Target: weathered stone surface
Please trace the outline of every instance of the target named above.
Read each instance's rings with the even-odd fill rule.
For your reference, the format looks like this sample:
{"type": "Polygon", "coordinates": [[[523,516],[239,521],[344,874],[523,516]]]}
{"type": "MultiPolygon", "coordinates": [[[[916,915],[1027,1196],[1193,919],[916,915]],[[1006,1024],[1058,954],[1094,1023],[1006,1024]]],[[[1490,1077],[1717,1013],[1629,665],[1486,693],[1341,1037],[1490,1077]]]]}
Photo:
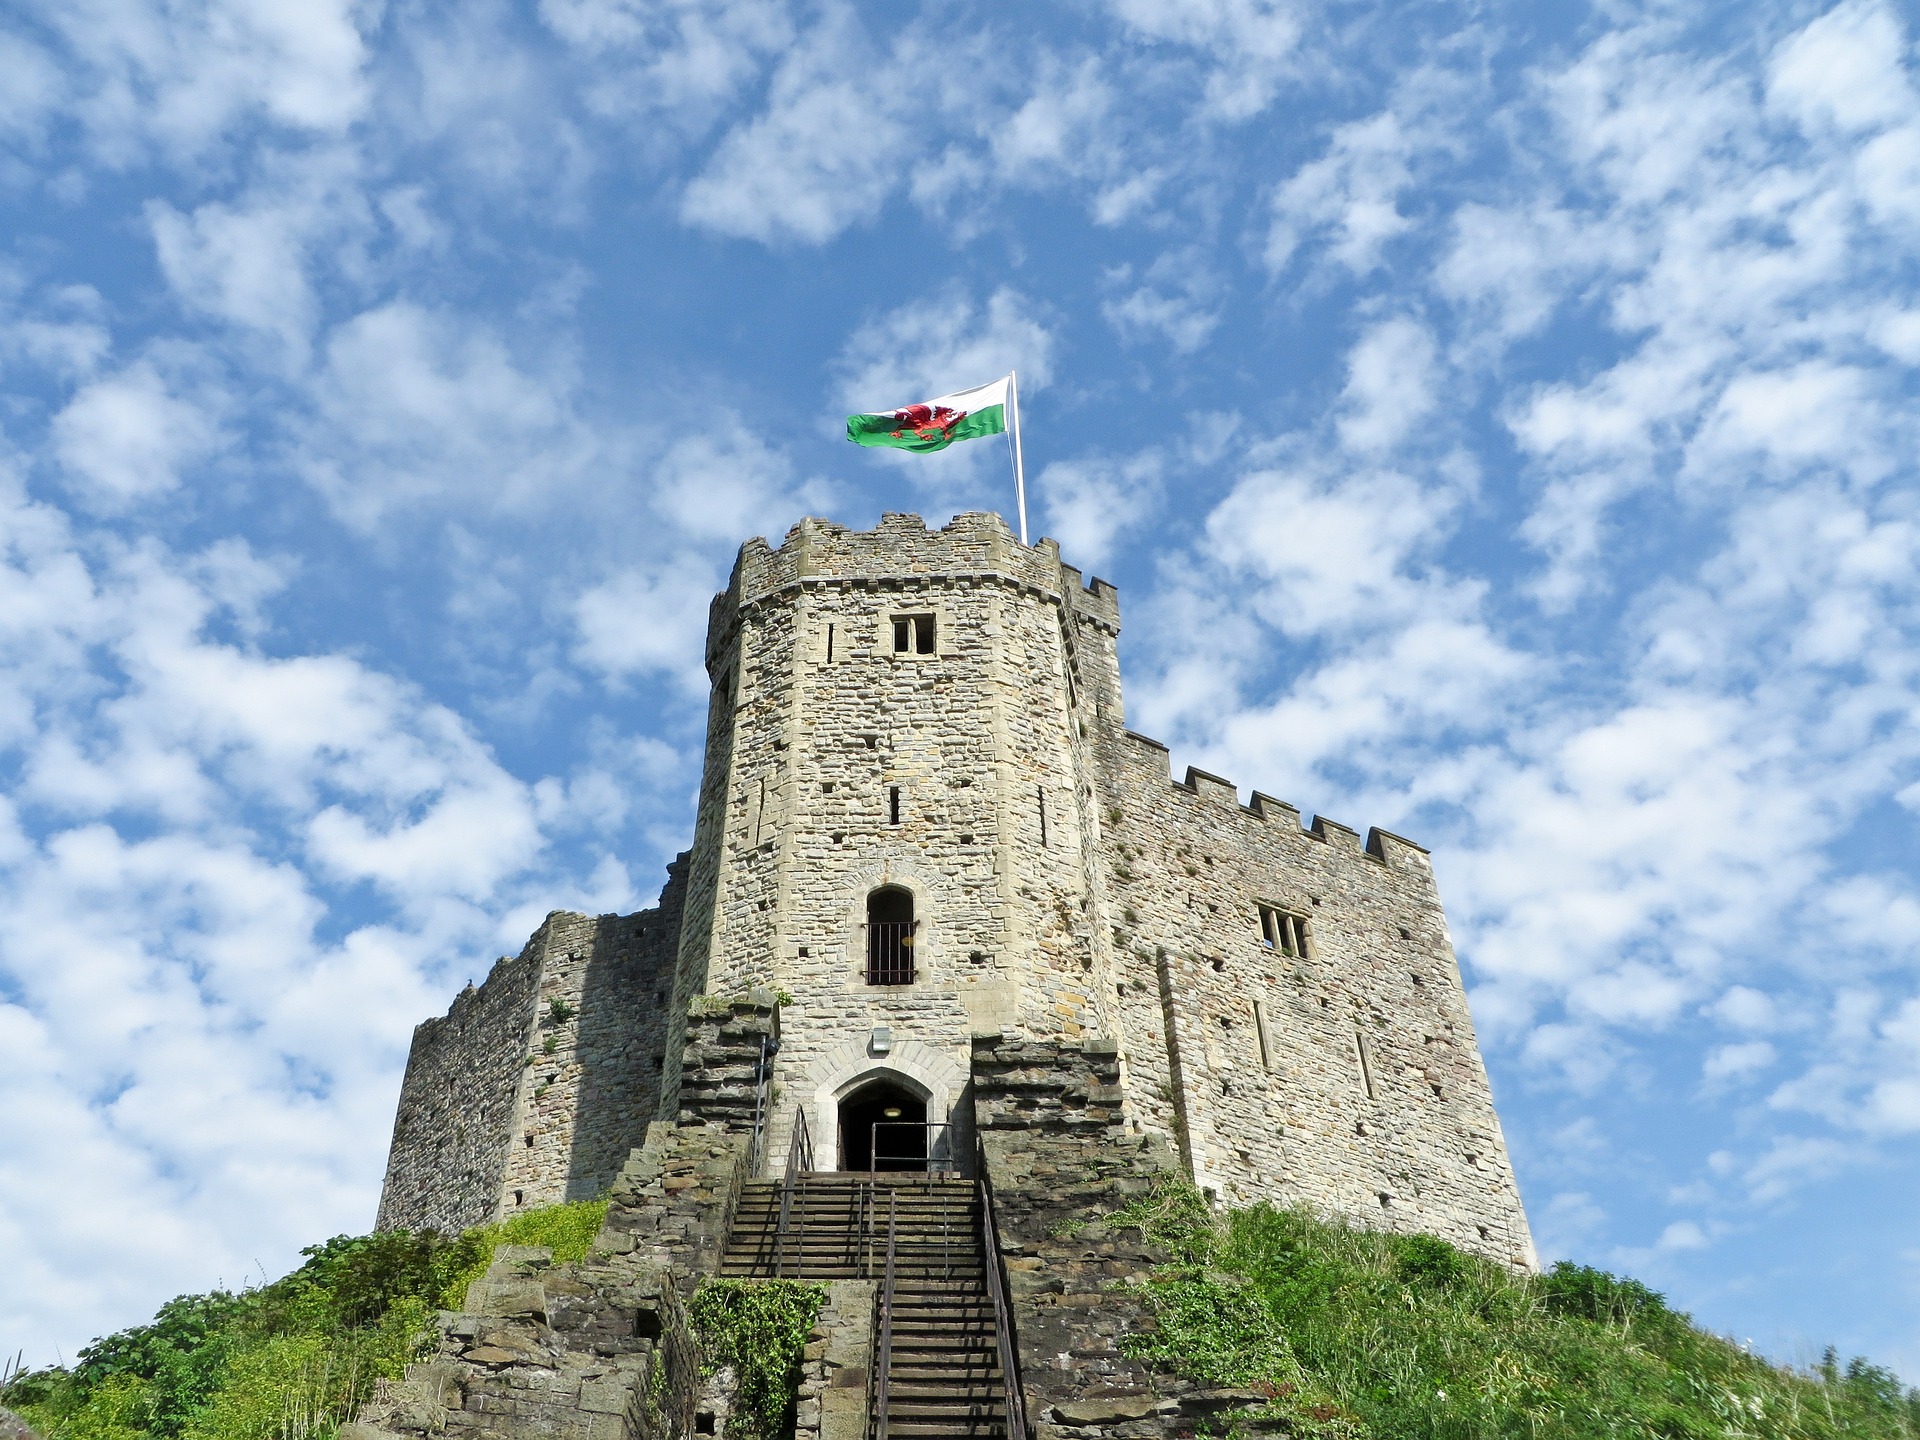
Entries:
{"type": "Polygon", "coordinates": [[[757,1098],[776,1095],[761,1165],[777,1168],[804,1113],[821,1167],[837,1165],[837,1101],[866,1076],[892,1076],[953,1125],[942,1153],[964,1171],[972,1164],[971,1035],[1097,1045],[1114,1063],[1072,1090],[1022,1102],[1018,1061],[1009,1058],[1000,1128],[1052,1122],[1162,1136],[1198,1184],[1223,1203],[1303,1203],[1391,1230],[1424,1230],[1523,1268],[1534,1256],[1425,850],[1381,830],[1366,837],[1322,817],[1305,829],[1295,808],[1194,769],[1174,782],[1163,746],[1127,730],[1118,669],[1118,592],[1063,563],[1053,542],[1020,546],[997,515],[969,514],[934,532],[913,515],[888,515],[869,533],[806,519],[777,548],[750,540],[711,610],[707,661],[714,682],[695,836],[655,909],[632,917],[551,915],[522,953],[417,1033],[396,1127],[381,1224],[457,1225],[606,1189],[652,1119],[748,1128],[757,1098]],[[866,894],[884,884],[913,893],[913,983],[874,987],[864,977],[866,894]],[[895,650],[893,622],[898,615],[932,617],[933,649],[895,650]],[[764,1092],[759,1066],[775,989],[791,994],[764,1092]],[[1261,908],[1293,915],[1302,954],[1263,930],[1261,908]]]}
{"type": "MultiPolygon", "coordinates": [[[[1121,1341],[1152,1322],[1121,1282],[1161,1258],[1111,1216],[1165,1175],[1184,1172],[1219,1203],[1296,1202],[1387,1229],[1427,1231],[1520,1268],[1535,1261],[1426,851],[1383,830],[1357,834],[1199,771],[1174,781],[1165,748],[1127,729],[1120,685],[1118,592],[1063,563],[1053,542],[1020,546],[997,515],[968,514],[933,532],[917,516],[889,514],[869,533],[807,519],[777,547],[750,540],[711,610],[706,662],[713,685],[695,831],[656,909],[628,917],[551,914],[522,953],[417,1031],[394,1133],[381,1224],[461,1226],[563,1198],[611,1194],[609,1223],[582,1267],[496,1267],[448,1322],[445,1354],[472,1375],[445,1428],[486,1434],[478,1415],[615,1433],[654,1422],[598,1408],[671,1350],[683,1289],[717,1262],[744,1172],[778,1173],[804,1123],[817,1168],[838,1166],[840,1102],[881,1077],[927,1105],[937,1160],[969,1174],[981,1154],[1003,1213],[1002,1252],[1036,1425],[1115,1440],[1182,1432],[1216,1409],[1253,1424],[1245,1397],[1178,1386],[1125,1356],[1121,1341]],[[884,885],[913,895],[912,982],[871,986],[865,973],[867,896],[884,885]],[[932,647],[894,644],[900,617],[931,618],[932,647]],[[1161,1408],[1120,1414],[1144,1395],[1161,1408]]],[[[826,1435],[850,1413],[852,1363],[808,1383],[801,1426],[826,1435]]],[[[676,1378],[673,1404],[689,1425],[696,1388],[676,1378]]]]}
{"type": "Polygon", "coordinates": [[[24,1420],[13,1411],[0,1406],[0,1440],[40,1440],[38,1434],[28,1426],[24,1420]]]}

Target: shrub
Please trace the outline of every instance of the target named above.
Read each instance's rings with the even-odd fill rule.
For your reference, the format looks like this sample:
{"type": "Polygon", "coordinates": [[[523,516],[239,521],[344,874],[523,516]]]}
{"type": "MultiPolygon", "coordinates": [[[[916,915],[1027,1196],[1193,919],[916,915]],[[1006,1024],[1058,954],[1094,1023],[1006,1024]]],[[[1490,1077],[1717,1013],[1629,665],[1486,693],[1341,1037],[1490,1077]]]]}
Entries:
{"type": "Polygon", "coordinates": [[[708,1375],[729,1366],[736,1375],[734,1420],[745,1435],[767,1440],[779,1434],[794,1395],[800,1356],[828,1293],[817,1283],[777,1280],[708,1280],[696,1291],[688,1307],[689,1319],[702,1347],[708,1375]]]}
{"type": "Polygon", "coordinates": [[[484,1275],[496,1247],[502,1244],[551,1247],[555,1263],[570,1263],[583,1259],[603,1225],[608,1206],[605,1200],[566,1203],[527,1211],[495,1224],[470,1230],[461,1237],[457,1255],[450,1252],[442,1271],[436,1293],[439,1309],[461,1310],[468,1285],[484,1275]]]}

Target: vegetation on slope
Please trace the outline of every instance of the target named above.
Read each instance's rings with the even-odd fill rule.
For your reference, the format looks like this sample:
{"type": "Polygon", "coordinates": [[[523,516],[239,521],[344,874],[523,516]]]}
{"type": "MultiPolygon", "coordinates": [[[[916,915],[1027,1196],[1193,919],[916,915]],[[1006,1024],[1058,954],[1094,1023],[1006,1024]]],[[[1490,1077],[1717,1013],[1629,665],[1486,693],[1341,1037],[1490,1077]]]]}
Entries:
{"type": "MultiPolygon", "coordinates": [[[[1497,1437],[1633,1440],[1920,1440],[1920,1391],[1904,1391],[1891,1373],[1859,1359],[1800,1370],[1775,1365],[1697,1327],[1642,1284],[1564,1263],[1542,1277],[1519,1277],[1430,1237],[1379,1235],[1264,1206],[1216,1217],[1189,1185],[1169,1185],[1115,1218],[1144,1228],[1170,1251],[1173,1263],[1139,1283],[1160,1324],[1126,1342],[1135,1354],[1201,1383],[1261,1391],[1280,1429],[1317,1440],[1492,1440],[1497,1437]]],[[[499,1243],[552,1245],[560,1262],[583,1257],[605,1214],[600,1204],[538,1210],[455,1238],[401,1232],[327,1241],[289,1276],[256,1289],[177,1298],[147,1324],[94,1342],[72,1367],[29,1372],[0,1387],[0,1400],[53,1440],[327,1440],[382,1376],[396,1375],[433,1340],[433,1312],[456,1307],[499,1243]]],[[[697,1302],[699,1326],[716,1363],[790,1377],[792,1341],[818,1306],[817,1286],[795,1285],[744,1298],[738,1285],[711,1284],[697,1302]],[[741,1308],[745,1298],[775,1306],[777,1315],[741,1308]],[[767,1344],[769,1325],[785,1342],[767,1344]]],[[[755,1418],[780,1408],[775,1395],[756,1393],[755,1418]]]]}
{"type": "Polygon", "coordinates": [[[168,1301],[151,1322],[93,1342],[72,1366],[26,1372],[0,1387],[0,1403],[19,1412],[48,1440],[325,1440],[368,1396],[376,1379],[395,1376],[434,1342],[434,1312],[460,1307],[467,1285],[485,1272],[497,1244],[551,1245],[559,1262],[582,1258],[605,1217],[604,1201],[539,1209],[455,1236],[400,1231],[334,1239],[304,1251],[305,1263],[281,1280],[236,1293],[221,1290],[168,1301]]]}
{"type": "Polygon", "coordinates": [[[1216,1217],[1192,1187],[1173,1183],[1116,1218],[1142,1227],[1173,1254],[1173,1262],[1141,1285],[1160,1329],[1128,1340],[1131,1352],[1207,1385],[1253,1387],[1270,1396],[1272,1414],[1296,1434],[1398,1440],[1480,1440],[1484,1437],[1646,1437],[1667,1440],[1748,1437],[1789,1440],[1920,1438],[1920,1390],[1904,1391],[1892,1373],[1857,1358],[1842,1369],[1831,1354],[1811,1371],[1778,1366],[1698,1327],[1641,1283],[1563,1262],[1541,1277],[1520,1277],[1429,1236],[1383,1236],[1265,1205],[1216,1217]]]}

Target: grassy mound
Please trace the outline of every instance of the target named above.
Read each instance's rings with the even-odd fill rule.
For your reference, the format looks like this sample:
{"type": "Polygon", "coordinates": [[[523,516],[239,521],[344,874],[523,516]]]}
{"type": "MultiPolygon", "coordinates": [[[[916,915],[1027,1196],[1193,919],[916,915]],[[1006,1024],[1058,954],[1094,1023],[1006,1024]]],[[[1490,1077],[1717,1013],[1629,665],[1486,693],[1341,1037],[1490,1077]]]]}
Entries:
{"type": "Polygon", "coordinates": [[[433,1342],[435,1311],[460,1307],[467,1285],[485,1271],[498,1244],[551,1245],[560,1262],[583,1258],[606,1213],[604,1201],[539,1209],[455,1236],[401,1232],[337,1238],[302,1251],[306,1262],[284,1278],[258,1288],[179,1297],[163,1306],[152,1322],[94,1341],[71,1367],[26,1372],[0,1388],[0,1403],[21,1413],[48,1440],[326,1440],[369,1394],[376,1378],[397,1376],[433,1342]]]}
{"type": "Polygon", "coordinates": [[[1642,1284],[1563,1262],[1541,1277],[1523,1278],[1429,1236],[1382,1236],[1265,1205],[1216,1217],[1189,1185],[1169,1185],[1116,1218],[1141,1227],[1172,1250],[1175,1262],[1141,1285],[1160,1328],[1127,1341],[1132,1353],[1204,1384],[1256,1387],[1296,1435],[1392,1440],[1489,1440],[1493,1437],[1589,1437],[1705,1440],[1709,1437],[1863,1437],[1920,1438],[1920,1390],[1904,1390],[1892,1373],[1857,1358],[1842,1369],[1831,1354],[1812,1371],[1777,1366],[1697,1327],[1642,1284]]]}

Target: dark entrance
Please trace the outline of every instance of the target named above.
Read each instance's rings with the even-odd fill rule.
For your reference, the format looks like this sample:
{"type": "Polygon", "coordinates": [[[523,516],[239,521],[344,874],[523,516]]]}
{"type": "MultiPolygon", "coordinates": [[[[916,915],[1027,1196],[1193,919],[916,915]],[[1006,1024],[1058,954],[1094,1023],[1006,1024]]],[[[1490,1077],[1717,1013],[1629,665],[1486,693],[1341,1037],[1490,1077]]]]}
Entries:
{"type": "Polygon", "coordinates": [[[926,1103],[896,1083],[878,1080],[859,1089],[841,1102],[839,1113],[842,1168],[849,1171],[884,1170],[926,1171],[927,1163],[926,1103]]]}

